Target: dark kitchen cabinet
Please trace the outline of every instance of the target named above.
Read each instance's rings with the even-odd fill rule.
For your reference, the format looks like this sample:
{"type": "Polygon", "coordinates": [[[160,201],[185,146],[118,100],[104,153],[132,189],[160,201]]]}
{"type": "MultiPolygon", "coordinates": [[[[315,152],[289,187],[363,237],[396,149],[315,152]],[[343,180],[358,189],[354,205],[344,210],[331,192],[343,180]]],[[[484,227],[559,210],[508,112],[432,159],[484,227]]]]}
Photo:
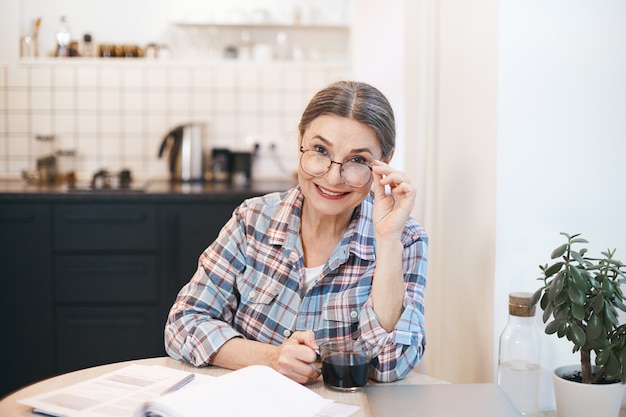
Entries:
{"type": "Polygon", "coordinates": [[[159,313],[160,302],[157,269],[158,248],[157,235],[157,206],[153,204],[58,204],[53,206],[54,258],[54,298],[56,334],[56,367],[58,372],[66,372],[82,368],[124,360],[164,355],[162,332],[163,323],[159,313]]]}
{"type": "Polygon", "coordinates": [[[136,305],[117,305],[56,307],[57,335],[58,339],[57,348],[57,365],[59,370],[66,371],[90,367],[95,365],[148,357],[163,356],[163,324],[159,319],[156,305],[136,305]]]}
{"type": "Polygon", "coordinates": [[[240,200],[199,204],[177,205],[164,205],[161,209],[161,221],[162,239],[161,243],[164,279],[163,283],[166,314],[180,288],[187,283],[197,269],[198,259],[201,254],[218,235],[221,229],[231,216],[234,209],[240,200]]]}
{"type": "Polygon", "coordinates": [[[126,195],[120,194],[76,194],[53,191],[32,192],[31,186],[21,193],[2,192],[0,182],[0,323],[3,335],[0,352],[6,363],[0,371],[0,397],[26,384],[67,371],[113,362],[164,355],[163,330],[169,310],[180,288],[191,278],[197,267],[198,257],[215,238],[234,210],[245,198],[287,188],[289,184],[269,184],[235,190],[224,184],[196,185],[202,191],[188,193],[187,187],[169,183],[151,193],[126,195]]]}
{"type": "Polygon", "coordinates": [[[28,383],[50,376],[55,373],[54,357],[54,328],[52,312],[52,259],[50,218],[51,206],[47,204],[26,204],[1,202],[0,207],[0,325],[3,340],[0,344],[0,355],[3,359],[3,365],[0,374],[0,396],[28,383]]]}

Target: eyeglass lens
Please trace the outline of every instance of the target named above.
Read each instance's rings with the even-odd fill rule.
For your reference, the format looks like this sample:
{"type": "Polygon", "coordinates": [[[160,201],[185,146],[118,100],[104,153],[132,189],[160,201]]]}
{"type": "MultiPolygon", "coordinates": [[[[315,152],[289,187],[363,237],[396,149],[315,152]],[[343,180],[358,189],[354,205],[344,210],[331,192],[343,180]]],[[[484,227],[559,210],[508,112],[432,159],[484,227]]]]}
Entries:
{"type": "MultiPolygon", "coordinates": [[[[355,188],[362,187],[368,184],[371,178],[371,169],[367,164],[349,161],[341,163],[334,162],[340,165],[340,173],[341,177],[346,184],[355,188]]],[[[302,152],[300,163],[301,167],[306,174],[316,177],[322,176],[330,170],[333,162],[329,156],[312,150],[307,150],[302,152]]]]}

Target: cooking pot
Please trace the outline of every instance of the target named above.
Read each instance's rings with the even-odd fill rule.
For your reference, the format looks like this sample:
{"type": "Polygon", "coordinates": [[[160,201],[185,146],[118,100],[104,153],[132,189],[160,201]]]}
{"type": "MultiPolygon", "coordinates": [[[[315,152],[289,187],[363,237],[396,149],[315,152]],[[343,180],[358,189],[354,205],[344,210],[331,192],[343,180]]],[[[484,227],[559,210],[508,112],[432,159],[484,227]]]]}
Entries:
{"type": "Polygon", "coordinates": [[[171,180],[176,181],[191,182],[204,180],[204,162],[203,135],[204,125],[200,123],[190,123],[177,126],[166,134],[160,146],[159,153],[159,159],[167,152],[169,152],[169,167],[171,180]]]}

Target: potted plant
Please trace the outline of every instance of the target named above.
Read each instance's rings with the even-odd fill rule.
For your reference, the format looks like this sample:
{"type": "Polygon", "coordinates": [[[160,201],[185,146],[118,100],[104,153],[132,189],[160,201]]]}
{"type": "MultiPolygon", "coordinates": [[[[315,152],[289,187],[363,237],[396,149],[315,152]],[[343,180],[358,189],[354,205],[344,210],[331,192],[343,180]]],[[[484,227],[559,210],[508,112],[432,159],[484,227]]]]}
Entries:
{"type": "Polygon", "coordinates": [[[572,352],[580,352],[580,365],[558,368],[553,376],[558,416],[572,416],[571,412],[582,411],[582,415],[617,416],[622,402],[623,384],[626,380],[626,325],[619,322],[618,310],[626,311],[625,297],[620,286],[626,279],[624,265],[614,257],[615,249],[601,252],[601,257],[590,257],[586,248],[576,249],[579,245],[589,243],[578,234],[571,235],[560,233],[566,237],[566,242],[555,249],[551,255],[551,263],[541,266],[543,286],[534,293],[531,304],[539,302],[543,312],[543,321],[546,325],[545,332],[570,341],[573,345],[572,352]],[[598,391],[614,390],[616,398],[612,400],[600,399],[612,409],[608,411],[600,411],[591,404],[591,399],[583,399],[582,391],[589,391],[589,387],[594,387],[591,396],[597,399],[602,395],[598,391]],[[575,393],[566,394],[566,398],[560,398],[561,388],[560,383],[575,389],[575,393]],[[580,398],[581,404],[573,403],[580,398]]]}

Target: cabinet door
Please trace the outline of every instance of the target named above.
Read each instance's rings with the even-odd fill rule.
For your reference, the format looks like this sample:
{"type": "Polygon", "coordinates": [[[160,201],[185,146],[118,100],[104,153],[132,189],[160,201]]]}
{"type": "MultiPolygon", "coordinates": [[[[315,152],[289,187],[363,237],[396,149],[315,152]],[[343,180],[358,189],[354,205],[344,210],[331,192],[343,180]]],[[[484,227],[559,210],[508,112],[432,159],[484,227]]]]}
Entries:
{"type": "Polygon", "coordinates": [[[156,256],[131,254],[121,255],[73,255],[56,255],[55,260],[55,299],[57,303],[103,302],[149,302],[156,303],[158,299],[158,286],[156,261],[156,256]]]}
{"type": "Polygon", "coordinates": [[[58,329],[57,358],[59,372],[65,372],[108,363],[165,355],[163,340],[163,323],[158,317],[156,307],[58,307],[56,316],[58,329]]]}
{"type": "Polygon", "coordinates": [[[0,346],[0,357],[4,359],[0,374],[0,397],[12,390],[27,384],[54,375],[54,357],[52,309],[52,278],[50,206],[46,204],[24,204],[1,203],[0,210],[0,325],[2,336],[0,346]]]}
{"type": "Polygon", "coordinates": [[[188,282],[196,270],[199,256],[217,237],[221,229],[231,216],[234,209],[240,202],[219,202],[203,204],[169,205],[162,207],[161,217],[162,229],[162,257],[164,264],[161,269],[164,276],[163,288],[164,292],[163,298],[167,312],[181,287],[188,282]]]}
{"type": "Polygon", "coordinates": [[[100,250],[156,250],[157,246],[156,217],[156,206],[140,204],[68,204],[54,206],[54,238],[55,250],[67,251],[100,250]]]}

